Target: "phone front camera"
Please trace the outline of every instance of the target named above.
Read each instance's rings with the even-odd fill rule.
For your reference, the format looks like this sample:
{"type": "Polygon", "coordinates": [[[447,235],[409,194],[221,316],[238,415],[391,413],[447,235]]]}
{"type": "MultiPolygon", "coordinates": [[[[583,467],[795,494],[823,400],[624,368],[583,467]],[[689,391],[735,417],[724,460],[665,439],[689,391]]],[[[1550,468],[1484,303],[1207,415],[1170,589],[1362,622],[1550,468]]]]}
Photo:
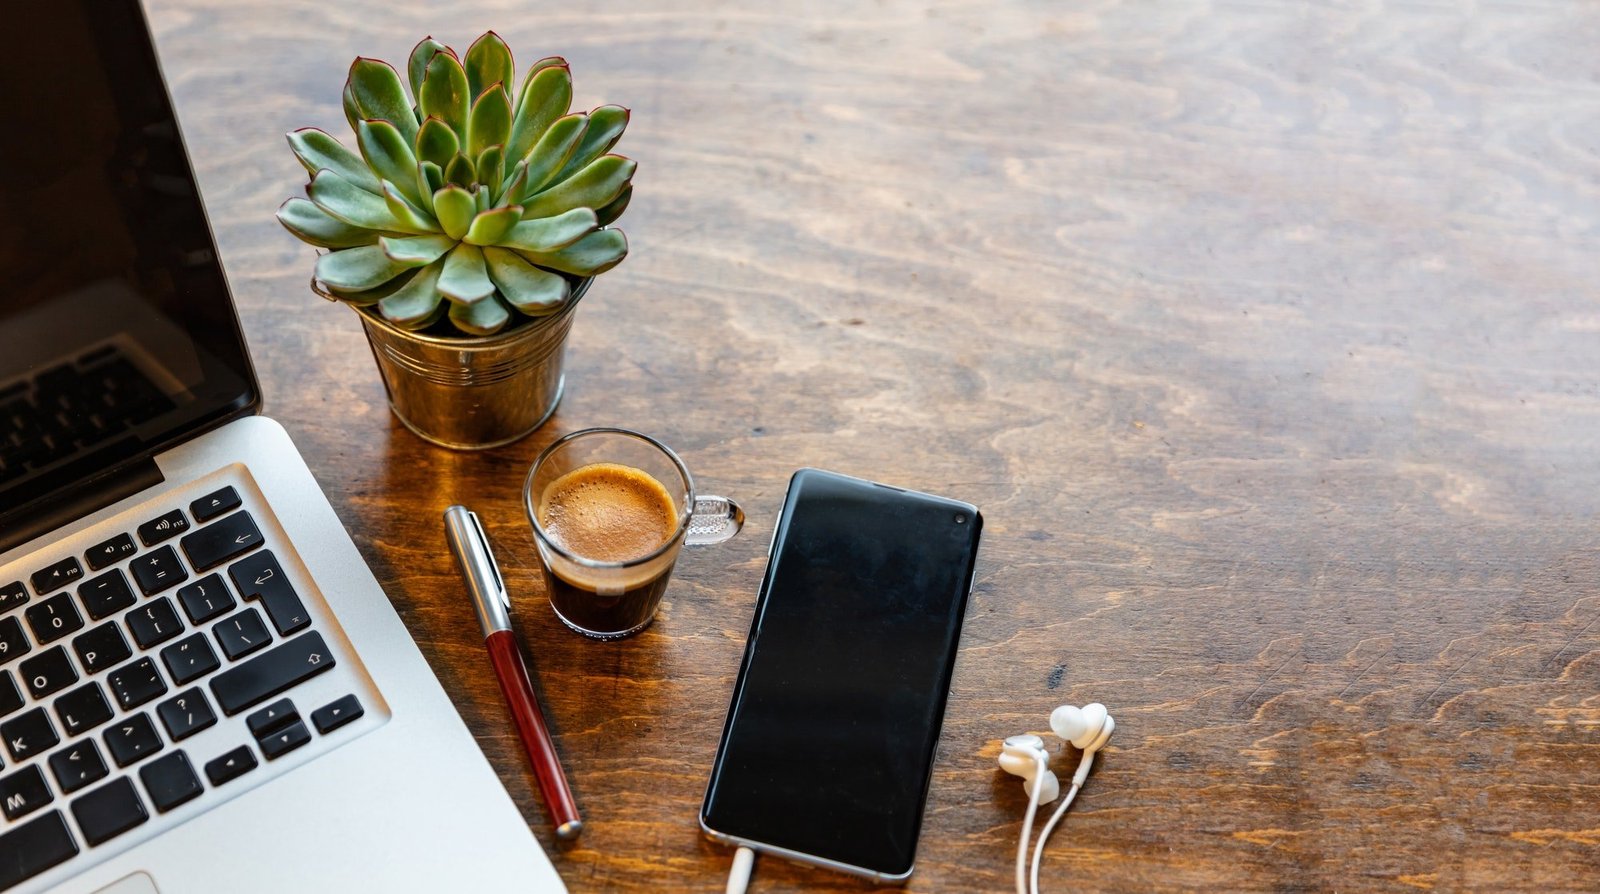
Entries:
{"type": "Polygon", "coordinates": [[[960,524],[964,524],[967,520],[965,515],[957,513],[954,517],[955,523],[960,524]]]}

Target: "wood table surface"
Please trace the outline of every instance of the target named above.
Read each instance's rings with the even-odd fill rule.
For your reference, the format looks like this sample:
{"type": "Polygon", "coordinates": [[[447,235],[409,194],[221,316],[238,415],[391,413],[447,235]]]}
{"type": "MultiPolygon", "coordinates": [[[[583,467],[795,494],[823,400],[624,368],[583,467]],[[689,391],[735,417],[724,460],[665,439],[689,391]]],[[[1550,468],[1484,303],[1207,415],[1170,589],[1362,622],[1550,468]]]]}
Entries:
{"type": "MultiPolygon", "coordinates": [[[[1054,705],[1102,701],[1118,730],[1046,856],[1046,891],[1596,890],[1600,884],[1600,11],[1590,2],[1485,3],[1042,0],[1038,2],[598,3],[150,0],[152,17],[273,416],[286,426],[470,728],[572,891],[721,891],[730,853],[702,836],[695,822],[787,477],[799,466],[823,467],[976,502],[988,521],[911,891],[1007,891],[1025,793],[994,764],[1003,737],[1046,728],[1054,705]],[[527,61],[556,53],[571,60],[580,107],[619,102],[634,112],[619,150],[639,161],[627,259],[584,298],[569,344],[566,398],[549,424],[516,445],[474,454],[428,447],[395,421],[354,315],[307,292],[313,256],[271,217],[306,180],[281,135],[304,124],[347,134],[338,103],[346,67],[357,54],[400,61],[425,33],[463,47],[491,26],[527,61]],[[533,456],[561,433],[595,425],[633,426],[676,447],[706,490],[740,498],[750,521],[735,542],[684,555],[654,627],[623,643],[592,643],[561,628],[545,601],[518,492],[533,456]],[[482,513],[514,591],[517,622],[589,827],[576,843],[554,842],[442,534],[440,511],[458,500],[482,513]]],[[[865,891],[866,882],[769,859],[759,861],[753,891],[865,891]]]]}

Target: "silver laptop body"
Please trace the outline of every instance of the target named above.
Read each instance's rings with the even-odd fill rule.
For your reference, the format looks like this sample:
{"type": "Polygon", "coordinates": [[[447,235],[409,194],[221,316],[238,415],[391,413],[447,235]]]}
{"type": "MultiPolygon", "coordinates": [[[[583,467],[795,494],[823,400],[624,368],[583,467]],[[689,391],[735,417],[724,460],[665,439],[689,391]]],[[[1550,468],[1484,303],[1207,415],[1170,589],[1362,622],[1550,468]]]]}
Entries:
{"type": "MultiPolygon", "coordinates": [[[[10,106],[53,97],[77,131],[43,116],[39,145],[0,147],[0,162],[32,173],[0,184],[0,213],[52,203],[88,212],[66,227],[45,218],[0,239],[0,478],[0,891],[143,894],[358,891],[565,890],[556,873],[462,722],[281,425],[257,414],[259,393],[141,11],[135,0],[59,0],[30,14],[18,42],[33,48],[0,82],[10,106]]],[[[474,624],[463,594],[462,624],[474,624]]]]}

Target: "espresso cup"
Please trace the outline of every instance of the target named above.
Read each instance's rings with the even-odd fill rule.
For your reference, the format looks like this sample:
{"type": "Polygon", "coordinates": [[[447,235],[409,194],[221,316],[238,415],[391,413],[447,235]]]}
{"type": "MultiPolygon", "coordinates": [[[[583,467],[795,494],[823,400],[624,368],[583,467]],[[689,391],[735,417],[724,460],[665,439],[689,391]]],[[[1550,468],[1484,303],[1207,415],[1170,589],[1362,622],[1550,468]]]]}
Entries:
{"type": "Polygon", "coordinates": [[[723,542],[739,532],[745,516],[738,505],[725,497],[696,494],[690,473],[672,450],[646,435],[619,428],[595,428],[570,433],[550,445],[536,460],[524,482],[524,504],[533,530],[549,599],[558,619],[575,631],[600,640],[626,637],[645,628],[655,616],[681,547],[723,542]]]}

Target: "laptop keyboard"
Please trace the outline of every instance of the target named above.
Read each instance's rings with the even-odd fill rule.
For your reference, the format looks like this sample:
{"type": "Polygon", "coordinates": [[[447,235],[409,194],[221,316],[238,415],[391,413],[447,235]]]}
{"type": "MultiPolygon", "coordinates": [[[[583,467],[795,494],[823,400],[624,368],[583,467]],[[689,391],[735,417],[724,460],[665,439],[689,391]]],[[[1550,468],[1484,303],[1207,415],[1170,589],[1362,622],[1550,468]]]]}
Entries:
{"type": "Polygon", "coordinates": [[[310,589],[284,568],[292,548],[262,532],[277,530],[258,492],[210,481],[152,504],[108,525],[106,535],[79,554],[13,563],[0,584],[0,892],[65,863],[75,872],[149,837],[134,830],[159,833],[359,734],[349,727],[378,699],[342,648],[330,647],[331,620],[310,589]]]}

